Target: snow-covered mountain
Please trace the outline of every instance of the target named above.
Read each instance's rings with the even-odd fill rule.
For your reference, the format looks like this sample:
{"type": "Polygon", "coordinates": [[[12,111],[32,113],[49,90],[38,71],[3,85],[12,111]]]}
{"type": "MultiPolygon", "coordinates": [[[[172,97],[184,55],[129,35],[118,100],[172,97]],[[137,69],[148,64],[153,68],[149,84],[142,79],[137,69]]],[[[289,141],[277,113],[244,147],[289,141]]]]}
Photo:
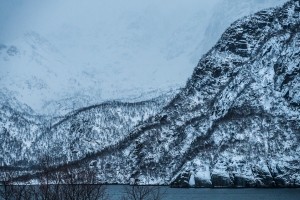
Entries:
{"type": "MultiPolygon", "coordinates": [[[[280,7],[266,9],[240,19],[231,24],[212,49],[203,55],[186,84],[175,96],[163,96],[149,101],[130,103],[111,102],[79,109],[61,117],[49,118],[27,114],[22,106],[16,111],[7,105],[2,105],[0,122],[2,127],[1,135],[2,149],[0,160],[3,165],[35,168],[44,154],[51,155],[52,165],[62,167],[79,167],[94,166],[98,171],[99,181],[111,183],[127,183],[130,177],[138,178],[142,184],[169,184],[174,187],[227,187],[231,186],[242,187],[279,187],[300,186],[300,170],[299,166],[300,150],[299,142],[300,120],[300,75],[299,57],[300,51],[300,0],[291,0],[280,7]]],[[[4,95],[3,99],[10,99],[4,95]]]]}
{"type": "MultiPolygon", "coordinates": [[[[73,110],[109,100],[130,101],[142,101],[156,97],[167,92],[176,92],[178,88],[183,87],[201,56],[213,46],[226,28],[235,20],[260,9],[282,4],[283,0],[249,1],[214,0],[210,3],[198,1],[192,1],[188,3],[174,3],[168,1],[163,4],[152,2],[138,3],[134,6],[120,4],[121,10],[116,2],[91,8],[92,2],[85,4],[88,8],[82,7],[78,10],[74,9],[76,18],[68,21],[57,22],[55,27],[48,19],[53,17],[51,5],[47,5],[48,9],[45,13],[39,11],[40,16],[34,18],[41,19],[43,25],[27,26],[35,31],[29,31],[15,39],[6,40],[2,42],[0,53],[0,90],[7,95],[29,106],[39,114],[65,114],[73,110]],[[86,10],[91,18],[86,19],[86,10]]],[[[52,7],[59,7],[54,1],[52,7]]]]}
{"type": "Polygon", "coordinates": [[[175,187],[185,187],[189,185],[199,187],[208,186],[221,187],[225,186],[250,187],[284,187],[300,185],[300,178],[299,157],[300,153],[299,140],[299,101],[299,49],[300,0],[291,0],[282,7],[264,10],[235,22],[226,30],[219,41],[208,53],[203,56],[194,71],[185,88],[156,116],[137,126],[130,132],[130,136],[117,144],[99,151],[92,157],[80,161],[81,165],[92,163],[98,167],[100,181],[125,183],[130,176],[140,179],[143,184],[170,184],[175,187]]]}

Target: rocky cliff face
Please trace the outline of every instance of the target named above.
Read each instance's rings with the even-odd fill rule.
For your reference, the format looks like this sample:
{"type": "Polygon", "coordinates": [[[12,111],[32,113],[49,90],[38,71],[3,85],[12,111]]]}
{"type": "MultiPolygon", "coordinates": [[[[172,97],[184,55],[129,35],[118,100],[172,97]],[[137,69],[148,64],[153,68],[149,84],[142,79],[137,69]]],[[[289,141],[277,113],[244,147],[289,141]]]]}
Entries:
{"type": "Polygon", "coordinates": [[[186,87],[169,105],[169,109],[177,111],[177,113],[166,111],[170,119],[170,124],[181,130],[178,135],[182,134],[184,138],[192,137],[191,141],[185,144],[189,147],[185,154],[188,158],[175,179],[171,182],[174,186],[183,185],[189,181],[183,175],[192,171],[195,173],[196,186],[203,186],[203,183],[215,186],[227,186],[231,185],[240,186],[286,186],[295,184],[299,185],[299,93],[299,36],[299,1],[290,1],[280,8],[265,10],[239,20],[231,25],[222,36],[216,46],[201,59],[186,87]],[[210,177],[204,178],[209,171],[210,177]],[[183,125],[175,126],[182,121],[183,125]]]}
{"type": "MultiPolygon", "coordinates": [[[[59,141],[60,148],[66,148],[62,145],[65,141],[70,151],[62,149],[68,156],[64,160],[77,162],[78,167],[94,166],[98,169],[100,181],[112,183],[127,183],[130,177],[138,178],[142,184],[169,184],[174,187],[232,187],[270,187],[275,186],[279,187],[300,186],[300,165],[299,161],[300,149],[299,143],[300,131],[300,64],[300,33],[300,0],[291,0],[281,7],[261,11],[253,15],[245,17],[233,23],[224,33],[216,45],[206,54],[202,57],[186,85],[169,104],[162,109],[158,106],[160,111],[150,112],[151,104],[141,111],[149,113],[145,115],[140,113],[135,116],[141,123],[131,123],[123,129],[124,121],[134,121],[129,111],[124,114],[123,105],[111,112],[98,108],[92,108],[76,113],[50,128],[48,136],[40,141],[59,141]],[[97,128],[100,122],[106,126],[104,117],[107,112],[110,117],[119,116],[117,121],[112,120],[109,129],[114,130],[105,134],[105,127],[97,128]],[[69,159],[76,154],[76,159],[69,159]],[[119,138],[114,140],[110,138],[119,138]]],[[[37,142],[35,148],[43,146],[37,142]]],[[[52,145],[52,154],[56,147],[52,145]]]]}

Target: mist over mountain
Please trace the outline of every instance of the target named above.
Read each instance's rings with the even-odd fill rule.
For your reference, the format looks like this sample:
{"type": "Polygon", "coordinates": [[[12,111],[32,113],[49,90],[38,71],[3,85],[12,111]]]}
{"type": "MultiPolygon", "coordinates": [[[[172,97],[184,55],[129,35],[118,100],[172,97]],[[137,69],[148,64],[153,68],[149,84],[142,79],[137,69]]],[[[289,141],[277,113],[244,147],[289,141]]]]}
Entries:
{"type": "Polygon", "coordinates": [[[178,88],[183,87],[200,57],[212,47],[224,31],[234,20],[264,8],[281,4],[285,1],[268,0],[264,1],[245,1],[215,0],[213,1],[189,1],[188,3],[179,1],[132,1],[128,4],[122,1],[90,1],[83,3],[79,1],[50,1],[2,2],[1,23],[4,27],[0,39],[1,46],[0,51],[1,91],[8,97],[14,98],[27,105],[40,114],[60,115],[81,107],[97,104],[107,100],[140,101],[156,97],[166,92],[176,93],[178,88]],[[14,13],[6,10],[14,10],[14,13]]]}

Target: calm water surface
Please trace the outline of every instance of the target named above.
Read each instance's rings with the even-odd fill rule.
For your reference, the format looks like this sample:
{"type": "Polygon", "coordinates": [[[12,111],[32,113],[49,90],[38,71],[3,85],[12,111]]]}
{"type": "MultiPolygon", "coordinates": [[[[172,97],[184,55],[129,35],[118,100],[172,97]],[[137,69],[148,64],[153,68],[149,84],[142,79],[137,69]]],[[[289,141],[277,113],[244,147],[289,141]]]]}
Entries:
{"type": "MultiPolygon", "coordinates": [[[[273,189],[266,189],[244,188],[239,188],[235,189],[225,188],[191,188],[188,189],[184,188],[170,188],[166,186],[162,186],[161,189],[166,191],[166,195],[165,200],[211,200],[209,199],[216,200],[269,200],[267,199],[276,200],[300,200],[300,188],[295,188],[273,189]]],[[[122,198],[123,192],[123,185],[107,185],[107,190],[112,200],[118,200],[122,198]]]]}

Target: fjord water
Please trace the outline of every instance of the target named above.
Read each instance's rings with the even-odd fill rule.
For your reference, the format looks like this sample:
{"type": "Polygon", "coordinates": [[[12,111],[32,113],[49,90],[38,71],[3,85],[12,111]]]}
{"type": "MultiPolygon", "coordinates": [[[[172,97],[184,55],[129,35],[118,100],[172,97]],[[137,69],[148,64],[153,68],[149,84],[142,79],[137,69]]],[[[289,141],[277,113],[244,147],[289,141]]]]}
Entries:
{"type": "MultiPolygon", "coordinates": [[[[166,197],[162,199],[169,200],[221,200],[269,200],[267,199],[276,200],[300,200],[300,188],[255,188],[171,188],[167,186],[162,186],[160,191],[166,191],[165,196],[166,197]]],[[[107,191],[111,200],[119,200],[123,195],[123,185],[110,185],[107,187],[107,191]]]]}

